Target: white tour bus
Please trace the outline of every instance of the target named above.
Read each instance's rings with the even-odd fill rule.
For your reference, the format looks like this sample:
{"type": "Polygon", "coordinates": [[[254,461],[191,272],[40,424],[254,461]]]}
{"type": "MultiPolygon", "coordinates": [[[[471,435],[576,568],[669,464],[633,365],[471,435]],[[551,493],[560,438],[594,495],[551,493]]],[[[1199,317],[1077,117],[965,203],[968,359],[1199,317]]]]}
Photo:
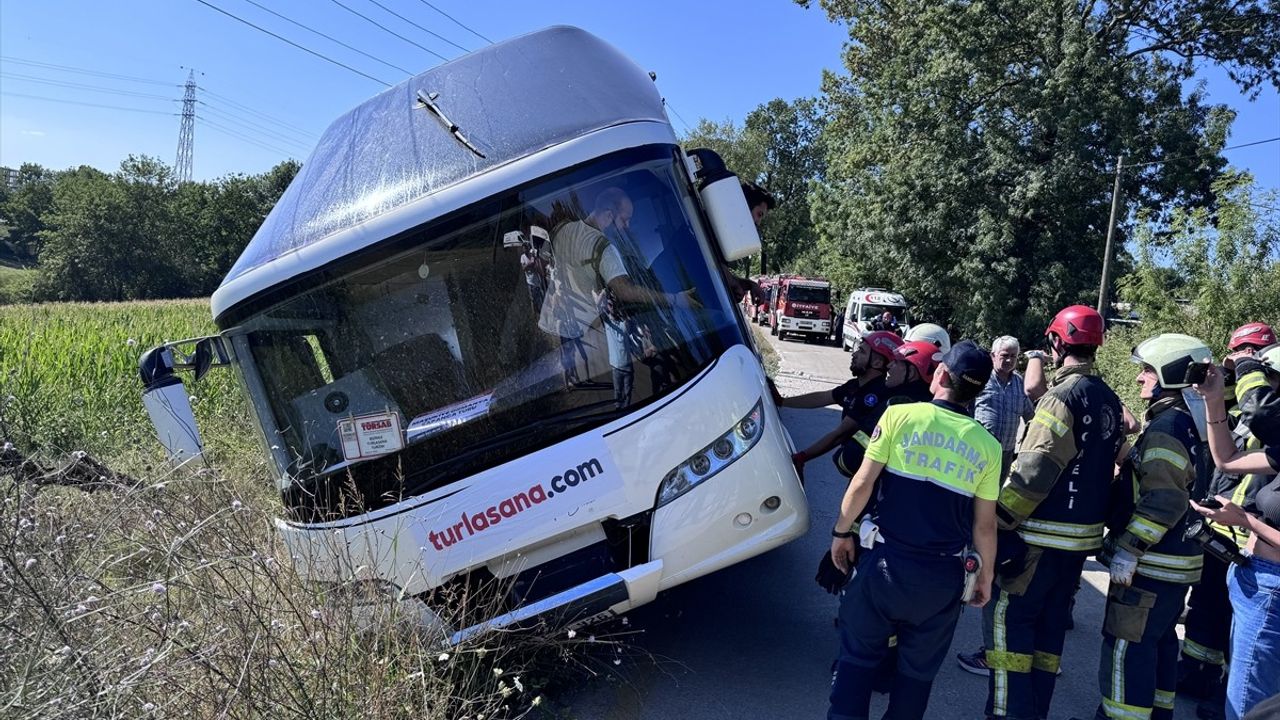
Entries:
{"type": "Polygon", "coordinates": [[[627,611],[680,584],[780,546],[808,530],[808,506],[790,460],[791,444],[775,410],[751,336],[723,283],[722,263],[756,252],[760,244],[737,181],[711,152],[682,153],[651,76],[606,43],[577,28],[555,27],[484,48],[390,88],[334,121],[211,300],[216,336],[166,344],[143,355],[144,402],[170,455],[190,458],[202,450],[185,388],[173,371],[227,366],[241,378],[276,474],[282,506],[276,525],[303,575],[323,585],[374,591],[429,621],[441,614],[436,590],[490,581],[509,590],[487,622],[449,629],[455,642],[480,631],[554,613],[579,620],[627,611]]]}

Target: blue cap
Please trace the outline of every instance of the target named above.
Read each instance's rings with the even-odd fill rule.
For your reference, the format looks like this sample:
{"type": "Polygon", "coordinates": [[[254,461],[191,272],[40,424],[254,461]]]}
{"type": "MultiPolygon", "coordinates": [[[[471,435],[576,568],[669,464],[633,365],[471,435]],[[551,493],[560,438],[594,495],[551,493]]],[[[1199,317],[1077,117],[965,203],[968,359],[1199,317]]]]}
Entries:
{"type": "Polygon", "coordinates": [[[993,370],[993,363],[989,352],[985,350],[972,340],[966,339],[953,345],[949,352],[944,355],[941,362],[946,365],[951,374],[966,382],[980,387],[985,386],[989,379],[993,370]]]}

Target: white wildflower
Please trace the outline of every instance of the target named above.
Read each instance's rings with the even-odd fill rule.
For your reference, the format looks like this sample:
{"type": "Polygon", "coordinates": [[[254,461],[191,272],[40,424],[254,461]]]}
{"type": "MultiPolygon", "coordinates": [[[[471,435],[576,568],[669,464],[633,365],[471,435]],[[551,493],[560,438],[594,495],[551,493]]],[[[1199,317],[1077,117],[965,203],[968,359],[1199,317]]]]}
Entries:
{"type": "Polygon", "coordinates": [[[153,703],[147,702],[142,707],[143,711],[149,713],[154,711],[156,707],[153,703]]]}
{"type": "Polygon", "coordinates": [[[590,635],[589,637],[588,635],[588,643],[594,643],[596,642],[596,638],[594,635],[590,635]]]}
{"type": "Polygon", "coordinates": [[[165,594],[167,590],[166,586],[160,582],[155,582],[150,588],[150,592],[157,594],[165,594]]]}
{"type": "Polygon", "coordinates": [[[531,706],[536,707],[540,705],[542,701],[542,696],[538,695],[531,702],[531,706]]]}
{"type": "Polygon", "coordinates": [[[241,509],[243,505],[240,500],[237,499],[232,501],[231,506],[233,510],[237,510],[241,509]]]}
{"type": "Polygon", "coordinates": [[[62,544],[65,540],[67,536],[61,534],[56,536],[54,540],[55,544],[62,544]]]}
{"type": "Polygon", "coordinates": [[[513,692],[512,688],[511,688],[504,685],[499,687],[499,691],[502,697],[506,698],[511,696],[513,692]]]}
{"type": "Polygon", "coordinates": [[[577,634],[575,630],[570,629],[567,633],[567,637],[570,639],[576,638],[577,634]]]}
{"type": "Polygon", "coordinates": [[[318,609],[312,609],[310,612],[310,616],[314,619],[320,619],[321,615],[321,611],[318,609]]]}
{"type": "Polygon", "coordinates": [[[493,672],[495,676],[496,677],[500,677],[502,676],[504,671],[500,668],[494,668],[493,672]]]}
{"type": "Polygon", "coordinates": [[[513,684],[515,688],[518,692],[524,692],[524,687],[518,675],[514,677],[513,684]]]}
{"type": "Polygon", "coordinates": [[[621,624],[624,626],[629,626],[630,623],[629,618],[625,617],[624,616],[621,620],[621,624]]]}
{"type": "Polygon", "coordinates": [[[447,662],[450,657],[449,653],[441,653],[437,658],[437,662],[447,662]]]}

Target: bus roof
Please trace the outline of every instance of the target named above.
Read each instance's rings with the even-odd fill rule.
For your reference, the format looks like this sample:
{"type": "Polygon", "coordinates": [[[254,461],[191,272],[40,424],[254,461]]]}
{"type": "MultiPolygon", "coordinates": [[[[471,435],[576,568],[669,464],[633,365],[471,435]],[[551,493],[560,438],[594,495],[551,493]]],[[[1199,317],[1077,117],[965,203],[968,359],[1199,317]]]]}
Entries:
{"type": "MultiPolygon", "coordinates": [[[[426,71],[376,95],[333,121],[224,280],[223,285],[280,257],[388,213],[418,199],[544,149],[606,127],[644,121],[669,124],[660,95],[648,74],[613,47],[579,28],[556,26],[486,47],[426,71]],[[474,151],[418,98],[425,95],[473,147],[474,151]]],[[[363,238],[350,250],[384,239],[363,238]]],[[[225,307],[244,298],[222,298],[225,307]]]]}

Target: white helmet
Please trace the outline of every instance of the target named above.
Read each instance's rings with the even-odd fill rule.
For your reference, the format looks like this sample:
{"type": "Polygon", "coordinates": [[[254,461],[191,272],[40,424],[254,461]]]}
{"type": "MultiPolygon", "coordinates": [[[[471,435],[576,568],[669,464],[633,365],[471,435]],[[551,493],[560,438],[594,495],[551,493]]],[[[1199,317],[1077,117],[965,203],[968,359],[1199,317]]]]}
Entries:
{"type": "Polygon", "coordinates": [[[913,341],[924,341],[932,343],[938,347],[943,354],[949,352],[951,348],[951,341],[949,335],[943,327],[932,323],[920,323],[911,327],[905,334],[904,340],[908,342],[913,341]]]}

